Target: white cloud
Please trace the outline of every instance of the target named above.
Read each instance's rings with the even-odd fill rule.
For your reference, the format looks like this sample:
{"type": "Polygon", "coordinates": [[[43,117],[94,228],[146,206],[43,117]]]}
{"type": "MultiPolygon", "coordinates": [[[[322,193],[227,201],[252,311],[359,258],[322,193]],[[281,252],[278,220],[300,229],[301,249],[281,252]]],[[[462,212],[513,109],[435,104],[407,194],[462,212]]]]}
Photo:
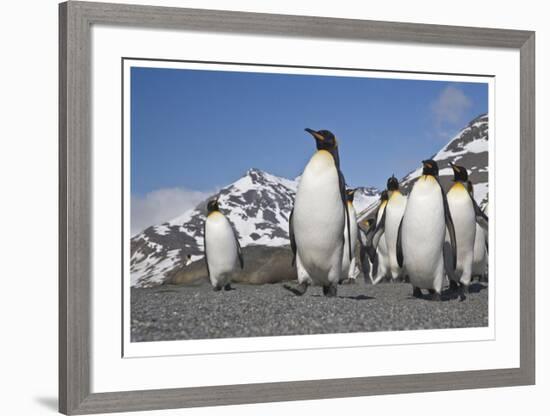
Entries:
{"type": "Polygon", "coordinates": [[[193,208],[212,193],[190,190],[183,188],[165,188],[150,192],[143,196],[138,196],[132,195],[131,200],[131,234],[134,235],[149,226],[158,224],[173,219],[189,209],[193,208]]]}
{"type": "Polygon", "coordinates": [[[431,109],[434,117],[435,127],[440,135],[448,138],[449,130],[454,130],[463,120],[467,110],[472,106],[472,102],[470,98],[466,96],[462,90],[454,86],[451,85],[446,87],[431,105],[431,109]]]}

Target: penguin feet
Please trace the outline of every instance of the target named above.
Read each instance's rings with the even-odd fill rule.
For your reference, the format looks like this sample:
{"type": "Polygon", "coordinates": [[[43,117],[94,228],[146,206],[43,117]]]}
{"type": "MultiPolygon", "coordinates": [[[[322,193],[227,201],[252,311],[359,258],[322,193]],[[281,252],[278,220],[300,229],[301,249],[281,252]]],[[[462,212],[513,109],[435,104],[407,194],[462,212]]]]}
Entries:
{"type": "Polygon", "coordinates": [[[329,297],[336,297],[337,293],[337,285],[333,283],[334,284],[326,285],[328,286],[323,286],[323,292],[324,296],[329,297]]]}
{"type": "Polygon", "coordinates": [[[459,287],[458,283],[454,280],[450,280],[450,283],[449,288],[452,290],[457,290],[459,287]]]}
{"type": "Polygon", "coordinates": [[[463,285],[460,287],[459,298],[460,303],[466,299],[466,293],[469,293],[469,286],[463,285]]]}
{"type": "Polygon", "coordinates": [[[231,283],[227,283],[223,288],[225,291],[229,291],[233,290],[233,289],[230,284],[231,283]]]}
{"type": "Polygon", "coordinates": [[[221,286],[216,285],[214,286],[213,287],[213,291],[216,292],[220,291],[222,288],[221,286]]]}
{"type": "Polygon", "coordinates": [[[417,287],[413,287],[413,291],[412,296],[416,298],[421,298],[423,297],[421,289],[417,287]]]}
{"type": "Polygon", "coordinates": [[[291,285],[284,284],[283,287],[284,288],[292,293],[297,296],[301,296],[305,294],[308,288],[308,284],[304,282],[299,284],[295,287],[289,286],[291,285]]]}

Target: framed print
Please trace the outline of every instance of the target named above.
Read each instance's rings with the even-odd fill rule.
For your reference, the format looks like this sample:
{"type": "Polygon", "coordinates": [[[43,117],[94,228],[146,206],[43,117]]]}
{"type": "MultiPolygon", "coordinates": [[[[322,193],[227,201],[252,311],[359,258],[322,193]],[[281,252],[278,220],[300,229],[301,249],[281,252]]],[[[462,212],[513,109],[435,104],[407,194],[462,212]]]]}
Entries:
{"type": "Polygon", "coordinates": [[[534,285],[534,139],[534,32],[525,31],[397,23],[70,1],[60,5],[60,412],[74,414],[329,398],[533,384],[535,380],[534,285]]]}

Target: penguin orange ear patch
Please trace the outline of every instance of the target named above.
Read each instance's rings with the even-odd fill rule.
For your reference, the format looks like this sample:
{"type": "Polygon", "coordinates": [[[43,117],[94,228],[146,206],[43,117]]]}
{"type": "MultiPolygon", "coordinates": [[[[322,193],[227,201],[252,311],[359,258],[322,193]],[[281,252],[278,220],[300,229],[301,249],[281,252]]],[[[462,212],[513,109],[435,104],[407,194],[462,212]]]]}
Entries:
{"type": "Polygon", "coordinates": [[[316,132],[314,132],[312,133],[317,140],[323,141],[325,140],[324,136],[323,136],[320,134],[316,132]]]}

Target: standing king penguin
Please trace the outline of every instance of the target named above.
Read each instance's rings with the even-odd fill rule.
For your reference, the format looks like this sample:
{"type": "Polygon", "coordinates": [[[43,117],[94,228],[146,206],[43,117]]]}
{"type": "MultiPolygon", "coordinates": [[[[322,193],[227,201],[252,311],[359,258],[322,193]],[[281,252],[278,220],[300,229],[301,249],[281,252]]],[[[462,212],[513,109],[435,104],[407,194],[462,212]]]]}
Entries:
{"type": "Polygon", "coordinates": [[[373,284],[377,284],[383,279],[389,276],[390,267],[388,255],[388,249],[385,237],[384,229],[382,225],[385,221],[385,214],[389,198],[388,190],[384,190],[381,194],[380,199],[380,203],[375,214],[376,226],[372,234],[372,240],[370,243],[371,262],[376,263],[376,267],[373,267],[373,271],[374,279],[373,284]]]}
{"type": "Polygon", "coordinates": [[[389,272],[393,281],[402,275],[402,270],[397,261],[396,251],[398,230],[407,205],[407,198],[399,191],[399,183],[396,177],[392,175],[387,182],[388,201],[383,214],[377,225],[376,234],[378,234],[375,243],[381,238],[382,232],[385,237],[387,252],[389,272]]]}
{"type": "MultiPolygon", "coordinates": [[[[479,281],[484,281],[487,277],[488,251],[488,230],[485,229],[476,222],[476,234],[474,246],[474,250],[472,272],[472,278],[476,276],[479,278],[479,281]]],[[[488,206],[487,203],[483,209],[483,211],[487,216],[487,210],[488,206]]]]}
{"type": "Polygon", "coordinates": [[[294,288],[288,286],[284,287],[300,297],[306,292],[309,285],[321,285],[325,296],[336,296],[338,283],[342,272],[342,261],[344,249],[348,252],[348,256],[350,263],[352,258],[349,218],[346,207],[345,179],[340,169],[338,146],[335,136],[328,130],[315,131],[311,129],[304,129],[315,138],[317,150],[306,166],[301,177],[289,223],[290,240],[298,275],[298,286],[294,288]],[[344,230],[347,224],[348,234],[348,246],[344,248],[344,230]]]}
{"type": "MultiPolygon", "coordinates": [[[[447,193],[447,199],[452,219],[455,227],[457,256],[455,269],[446,271],[450,280],[451,287],[456,288],[460,283],[462,291],[462,299],[471,282],[477,222],[483,228],[487,223],[487,217],[481,210],[473,197],[472,193],[471,184],[468,179],[468,172],[464,167],[450,163],[454,173],[454,183],[447,193]]],[[[448,251],[446,247],[446,256],[449,256],[448,251]]]]}
{"type": "Polygon", "coordinates": [[[349,229],[350,241],[348,244],[348,226],[346,221],[344,232],[344,247],[348,247],[349,243],[352,250],[352,257],[350,262],[347,250],[344,250],[342,262],[342,274],[340,277],[340,282],[355,283],[356,277],[355,273],[357,260],[355,254],[355,249],[358,239],[358,229],[356,212],[353,205],[354,195],[357,189],[346,189],[347,214],[349,218],[349,229]]]}
{"type": "Polygon", "coordinates": [[[231,290],[230,282],[232,273],[236,270],[239,265],[242,270],[244,264],[241,249],[235,230],[225,215],[219,211],[218,198],[210,200],[207,204],[207,216],[204,226],[204,251],[208,275],[214,291],[225,290],[231,290]]]}
{"type": "Polygon", "coordinates": [[[439,181],[439,169],[437,163],[433,160],[424,160],[422,176],[417,179],[409,195],[404,215],[399,228],[397,240],[397,260],[400,267],[404,267],[413,287],[413,296],[422,297],[422,289],[428,289],[434,300],[440,300],[445,278],[445,271],[443,250],[445,242],[446,228],[449,234],[451,249],[451,259],[453,270],[456,266],[456,244],[455,231],[446,196],[439,181]]]}
{"type": "Polygon", "coordinates": [[[368,253],[374,249],[369,245],[372,241],[372,235],[376,226],[376,222],[375,218],[368,218],[361,221],[358,225],[358,236],[360,243],[360,251],[359,256],[365,281],[366,284],[368,278],[372,284],[373,282],[373,274],[376,273],[377,265],[376,254],[372,255],[368,253]]]}

